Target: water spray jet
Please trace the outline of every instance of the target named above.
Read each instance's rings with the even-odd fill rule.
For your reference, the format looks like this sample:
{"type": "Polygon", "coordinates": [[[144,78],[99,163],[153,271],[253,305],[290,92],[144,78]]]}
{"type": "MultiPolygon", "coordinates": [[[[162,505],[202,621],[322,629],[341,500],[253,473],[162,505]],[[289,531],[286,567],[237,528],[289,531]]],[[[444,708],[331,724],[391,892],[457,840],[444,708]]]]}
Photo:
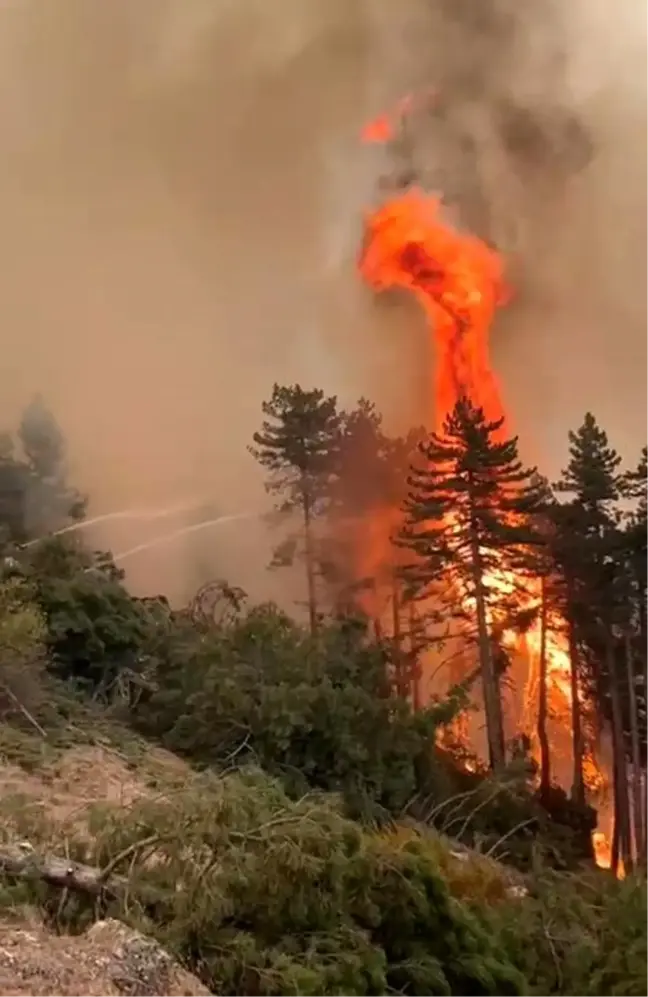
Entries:
{"type": "MultiPolygon", "coordinates": [[[[213,526],[222,525],[231,522],[260,517],[263,513],[249,513],[229,514],[190,525],[163,535],[112,556],[113,562],[118,563],[137,554],[198,531],[213,526]]],[[[94,566],[86,569],[86,571],[98,570],[94,566]]]]}
{"type": "Polygon", "coordinates": [[[205,504],[205,499],[187,504],[159,509],[147,510],[125,509],[99,515],[67,526],[48,534],[41,536],[21,545],[21,549],[27,549],[45,540],[83,530],[103,522],[107,522],[119,519],[152,520],[168,517],[191,511],[205,504]]]}

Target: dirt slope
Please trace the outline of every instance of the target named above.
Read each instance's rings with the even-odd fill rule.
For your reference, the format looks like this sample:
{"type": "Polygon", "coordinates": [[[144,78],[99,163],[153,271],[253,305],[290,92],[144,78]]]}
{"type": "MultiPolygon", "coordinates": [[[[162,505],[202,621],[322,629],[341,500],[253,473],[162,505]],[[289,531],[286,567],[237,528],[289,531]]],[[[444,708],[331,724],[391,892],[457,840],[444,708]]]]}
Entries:
{"type": "Polygon", "coordinates": [[[36,921],[23,920],[22,923],[0,923],[0,995],[98,995],[206,995],[210,992],[193,976],[181,968],[157,943],[113,920],[96,922],[83,936],[55,936],[36,921]]]}

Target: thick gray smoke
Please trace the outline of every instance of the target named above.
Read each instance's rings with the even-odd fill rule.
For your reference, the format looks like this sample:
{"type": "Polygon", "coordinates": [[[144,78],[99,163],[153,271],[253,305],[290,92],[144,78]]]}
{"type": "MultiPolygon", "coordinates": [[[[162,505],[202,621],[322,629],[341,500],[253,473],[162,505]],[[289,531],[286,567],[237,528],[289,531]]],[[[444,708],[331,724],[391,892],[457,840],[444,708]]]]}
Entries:
{"type": "MultiPolygon", "coordinates": [[[[550,471],[563,459],[565,430],[592,407],[622,449],[638,447],[645,432],[645,8],[638,1],[622,0],[612,18],[602,2],[538,0],[533,18],[514,13],[529,6],[510,1],[322,0],[109,0],[22,0],[0,7],[0,166],[2,365],[2,422],[9,425],[35,392],[42,391],[67,433],[76,481],[91,494],[93,512],[208,497],[214,517],[256,508],[263,499],[260,477],[245,449],[274,380],[319,384],[349,400],[363,393],[373,396],[400,427],[418,415],[429,386],[427,344],[420,319],[408,306],[384,307],[360,287],[353,269],[363,206],[374,199],[385,155],[357,145],[362,123],[407,92],[436,86],[447,105],[446,123],[417,135],[416,157],[455,179],[460,209],[476,197],[497,239],[512,250],[522,278],[519,304],[495,335],[495,353],[514,420],[550,471]]],[[[194,563],[265,595],[266,537],[247,522],[188,541],[162,545],[129,562],[132,583],[181,595],[198,581],[194,563]]],[[[100,539],[124,550],[144,540],[143,527],[120,524],[100,539]]]]}
{"type": "MultiPolygon", "coordinates": [[[[522,3],[511,0],[437,0],[424,6],[408,46],[420,67],[434,37],[434,76],[422,74],[399,131],[384,155],[383,189],[393,190],[419,183],[442,194],[449,215],[459,224],[495,244],[504,254],[517,299],[493,329],[492,345],[512,419],[522,433],[524,448],[552,474],[564,460],[566,428],[578,425],[587,407],[597,414],[622,449],[634,460],[645,435],[646,360],[646,246],[645,9],[627,2],[614,21],[589,0],[566,4],[556,0],[522,3]]],[[[554,724],[551,735],[558,758],[556,776],[569,786],[569,751],[564,728],[554,724]]],[[[504,705],[514,733],[519,727],[521,700],[504,705]]],[[[476,721],[471,740],[479,746],[484,728],[476,721]]],[[[518,697],[524,688],[523,676],[514,670],[518,697]]]]}
{"type": "Polygon", "coordinates": [[[589,407],[611,431],[617,445],[633,459],[645,431],[646,362],[646,15],[645,6],[626,0],[611,20],[602,5],[582,0],[567,5],[553,0],[521,5],[513,0],[441,0],[419,5],[418,20],[410,22],[405,46],[417,73],[413,101],[384,157],[381,189],[394,190],[418,183],[441,194],[456,222],[495,244],[504,253],[515,300],[494,331],[493,350],[513,416],[536,457],[553,472],[564,457],[565,426],[575,426],[589,407]]]}

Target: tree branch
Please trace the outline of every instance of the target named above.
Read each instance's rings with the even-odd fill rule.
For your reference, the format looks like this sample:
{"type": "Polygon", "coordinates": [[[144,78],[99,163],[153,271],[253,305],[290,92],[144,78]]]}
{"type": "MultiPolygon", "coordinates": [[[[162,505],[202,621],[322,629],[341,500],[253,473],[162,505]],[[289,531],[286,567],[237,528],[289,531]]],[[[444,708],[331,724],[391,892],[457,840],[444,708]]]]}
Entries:
{"type": "Polygon", "coordinates": [[[104,893],[115,896],[121,895],[127,886],[127,880],[120,878],[112,878],[107,882],[101,869],[74,862],[54,855],[38,855],[27,842],[16,845],[6,845],[0,848],[0,870],[5,873],[26,880],[36,880],[61,889],[71,889],[90,896],[96,897],[104,893]]]}
{"type": "MultiPolygon", "coordinates": [[[[129,877],[113,875],[116,865],[131,855],[136,855],[159,840],[159,835],[149,835],[121,852],[102,869],[50,854],[38,854],[29,842],[11,843],[0,845],[0,872],[23,880],[41,882],[62,890],[70,890],[94,898],[104,897],[119,900],[125,899],[133,888],[129,877]]],[[[163,892],[150,884],[139,882],[136,891],[142,902],[156,902],[163,896],[163,892]]]]}
{"type": "Polygon", "coordinates": [[[47,738],[47,733],[22,703],[7,684],[2,682],[0,686],[18,709],[38,732],[43,738],[47,738]]]}

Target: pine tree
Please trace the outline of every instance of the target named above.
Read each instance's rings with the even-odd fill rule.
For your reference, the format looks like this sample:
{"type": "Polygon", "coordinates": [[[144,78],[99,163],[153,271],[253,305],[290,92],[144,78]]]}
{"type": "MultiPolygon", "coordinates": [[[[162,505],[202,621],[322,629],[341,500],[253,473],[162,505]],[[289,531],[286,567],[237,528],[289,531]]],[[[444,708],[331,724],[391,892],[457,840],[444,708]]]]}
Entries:
{"type": "Polygon", "coordinates": [[[340,413],[340,450],[339,473],[336,494],[336,509],[343,515],[351,518],[364,516],[368,510],[375,507],[385,501],[386,485],[386,457],[388,441],[383,429],[382,417],[372,402],[362,397],[354,409],[340,413]]]}
{"type": "Polygon", "coordinates": [[[570,700],[572,747],[572,782],[571,791],[573,799],[582,807],[585,803],[584,763],[586,750],[583,715],[582,688],[585,681],[584,668],[580,653],[578,634],[578,620],[583,570],[580,560],[581,541],[578,531],[578,511],[573,503],[555,503],[551,509],[553,528],[551,543],[552,560],[559,574],[554,596],[554,605],[558,613],[565,621],[570,668],[570,700]]]}
{"type": "Polygon", "coordinates": [[[399,569],[402,552],[392,542],[392,536],[407,489],[407,474],[418,444],[424,435],[422,429],[414,429],[402,437],[389,436],[384,430],[381,416],[373,404],[361,398],[355,408],[342,414],[342,427],[339,471],[332,510],[332,531],[335,543],[343,603],[350,607],[360,606],[365,612],[373,613],[376,632],[382,634],[384,613],[391,605],[391,639],[393,654],[394,685],[402,696],[409,695],[415,663],[412,628],[412,606],[405,606],[399,569]]]}
{"type": "MultiPolygon", "coordinates": [[[[312,632],[317,628],[316,548],[313,530],[314,519],[326,509],[330,501],[332,479],[337,469],[340,440],[340,419],[336,396],[327,397],[320,389],[304,390],[300,385],[282,386],[275,384],[270,400],[263,403],[262,409],[265,419],[259,432],[255,433],[250,451],[257,461],[270,472],[266,490],[279,498],[278,510],[283,516],[299,511],[303,525],[302,540],[306,574],[309,620],[312,632]]],[[[299,544],[297,537],[292,537],[277,549],[274,563],[287,565],[293,562],[299,544]]]]}
{"type": "Polygon", "coordinates": [[[622,494],[632,505],[625,518],[621,534],[621,547],[617,577],[620,604],[625,608],[624,656],[627,700],[628,753],[630,760],[633,834],[636,856],[640,864],[646,865],[646,808],[643,790],[645,778],[647,743],[646,715],[647,669],[647,637],[646,630],[648,538],[648,450],[644,446],[636,468],[626,475],[623,483],[622,494]]]}
{"type": "Polygon", "coordinates": [[[322,548],[320,567],[331,593],[333,605],[342,614],[361,612],[374,616],[374,627],[377,634],[383,635],[383,614],[391,602],[391,638],[394,685],[402,696],[409,695],[414,656],[412,647],[405,648],[406,628],[403,618],[405,609],[397,565],[400,552],[391,541],[395,518],[399,516],[406,489],[407,472],[422,431],[413,430],[404,437],[391,437],[384,431],[382,416],[371,401],[361,397],[354,408],[341,413],[340,442],[337,472],[332,482],[331,501],[328,513],[328,537],[322,548]]]}
{"type": "Polygon", "coordinates": [[[27,494],[28,505],[27,514],[31,534],[57,529],[69,522],[84,519],[86,502],[77,490],[70,487],[67,482],[66,451],[65,441],[58,423],[41,398],[37,396],[27,407],[22,417],[18,432],[18,436],[29,472],[30,482],[27,494]]]}
{"type": "MultiPolygon", "coordinates": [[[[389,562],[386,566],[391,590],[393,650],[396,687],[402,697],[410,696],[414,709],[419,709],[424,701],[421,685],[420,654],[430,639],[426,625],[418,619],[413,599],[408,596],[403,575],[403,549],[393,542],[393,526],[389,546],[389,562]]],[[[403,502],[407,495],[409,470],[416,459],[419,446],[426,436],[422,427],[416,427],[401,437],[387,438],[384,459],[385,471],[383,500],[392,513],[398,509],[401,516],[403,502]]]]}
{"type": "Polygon", "coordinates": [[[645,520],[648,514],[648,446],[643,446],[639,459],[635,468],[626,474],[624,478],[623,490],[625,495],[637,501],[637,507],[635,512],[638,517],[645,520]]]}
{"type": "Polygon", "coordinates": [[[0,550],[7,544],[23,543],[29,538],[27,509],[29,488],[31,477],[28,466],[16,456],[13,441],[9,435],[3,434],[0,438],[0,550]]]}
{"type": "Polygon", "coordinates": [[[375,578],[369,577],[364,559],[367,551],[367,528],[374,523],[385,503],[387,466],[386,461],[387,438],[382,427],[382,417],[371,402],[361,397],[354,409],[341,412],[337,472],[331,484],[331,500],[328,512],[329,537],[323,551],[322,573],[329,584],[334,604],[343,612],[353,611],[375,584],[375,578]]]}
{"type": "Polygon", "coordinates": [[[624,477],[620,469],[621,457],[609,444],[607,434],[598,425],[594,416],[588,411],[579,430],[569,432],[569,461],[556,486],[557,492],[570,495],[577,504],[583,515],[582,521],[585,528],[592,532],[614,520],[614,511],[623,487],[624,477]]]}
{"type": "Polygon", "coordinates": [[[529,517],[537,510],[543,494],[533,479],[534,472],[523,467],[519,459],[516,438],[497,441],[502,421],[488,422],[482,409],[474,407],[468,398],[461,398],[444,423],[442,434],[432,433],[421,446],[421,467],[413,467],[409,480],[410,491],[405,504],[406,521],[398,542],[416,556],[407,570],[410,583],[423,597],[433,591],[437,581],[451,576],[457,599],[470,606],[475,618],[491,766],[500,769],[505,761],[502,709],[493,645],[494,617],[505,596],[493,586],[493,578],[503,574],[514,583],[514,571],[523,567],[526,546],[535,539],[529,517]]]}
{"type": "Polygon", "coordinates": [[[570,496],[569,501],[557,510],[558,531],[556,548],[567,586],[566,613],[569,627],[572,676],[572,715],[574,758],[573,796],[577,802],[584,803],[585,791],[582,766],[584,751],[583,720],[583,696],[596,697],[602,716],[607,714],[611,726],[614,751],[615,847],[626,865],[630,857],[629,807],[619,652],[622,646],[619,637],[623,624],[619,582],[620,552],[618,503],[623,493],[625,478],[620,469],[621,459],[590,412],[577,432],[569,432],[569,462],[556,487],[557,491],[570,496]]]}
{"type": "Polygon", "coordinates": [[[529,624],[537,619],[539,627],[538,680],[538,707],[536,728],[540,757],[540,799],[548,800],[551,786],[551,747],[547,726],[549,718],[548,657],[548,637],[561,615],[556,612],[557,596],[557,580],[555,568],[551,555],[552,521],[551,515],[555,500],[548,480],[537,474],[535,481],[539,496],[538,507],[534,517],[534,525],[540,541],[533,549],[532,570],[539,583],[539,602],[536,614],[528,620],[529,624]]]}

